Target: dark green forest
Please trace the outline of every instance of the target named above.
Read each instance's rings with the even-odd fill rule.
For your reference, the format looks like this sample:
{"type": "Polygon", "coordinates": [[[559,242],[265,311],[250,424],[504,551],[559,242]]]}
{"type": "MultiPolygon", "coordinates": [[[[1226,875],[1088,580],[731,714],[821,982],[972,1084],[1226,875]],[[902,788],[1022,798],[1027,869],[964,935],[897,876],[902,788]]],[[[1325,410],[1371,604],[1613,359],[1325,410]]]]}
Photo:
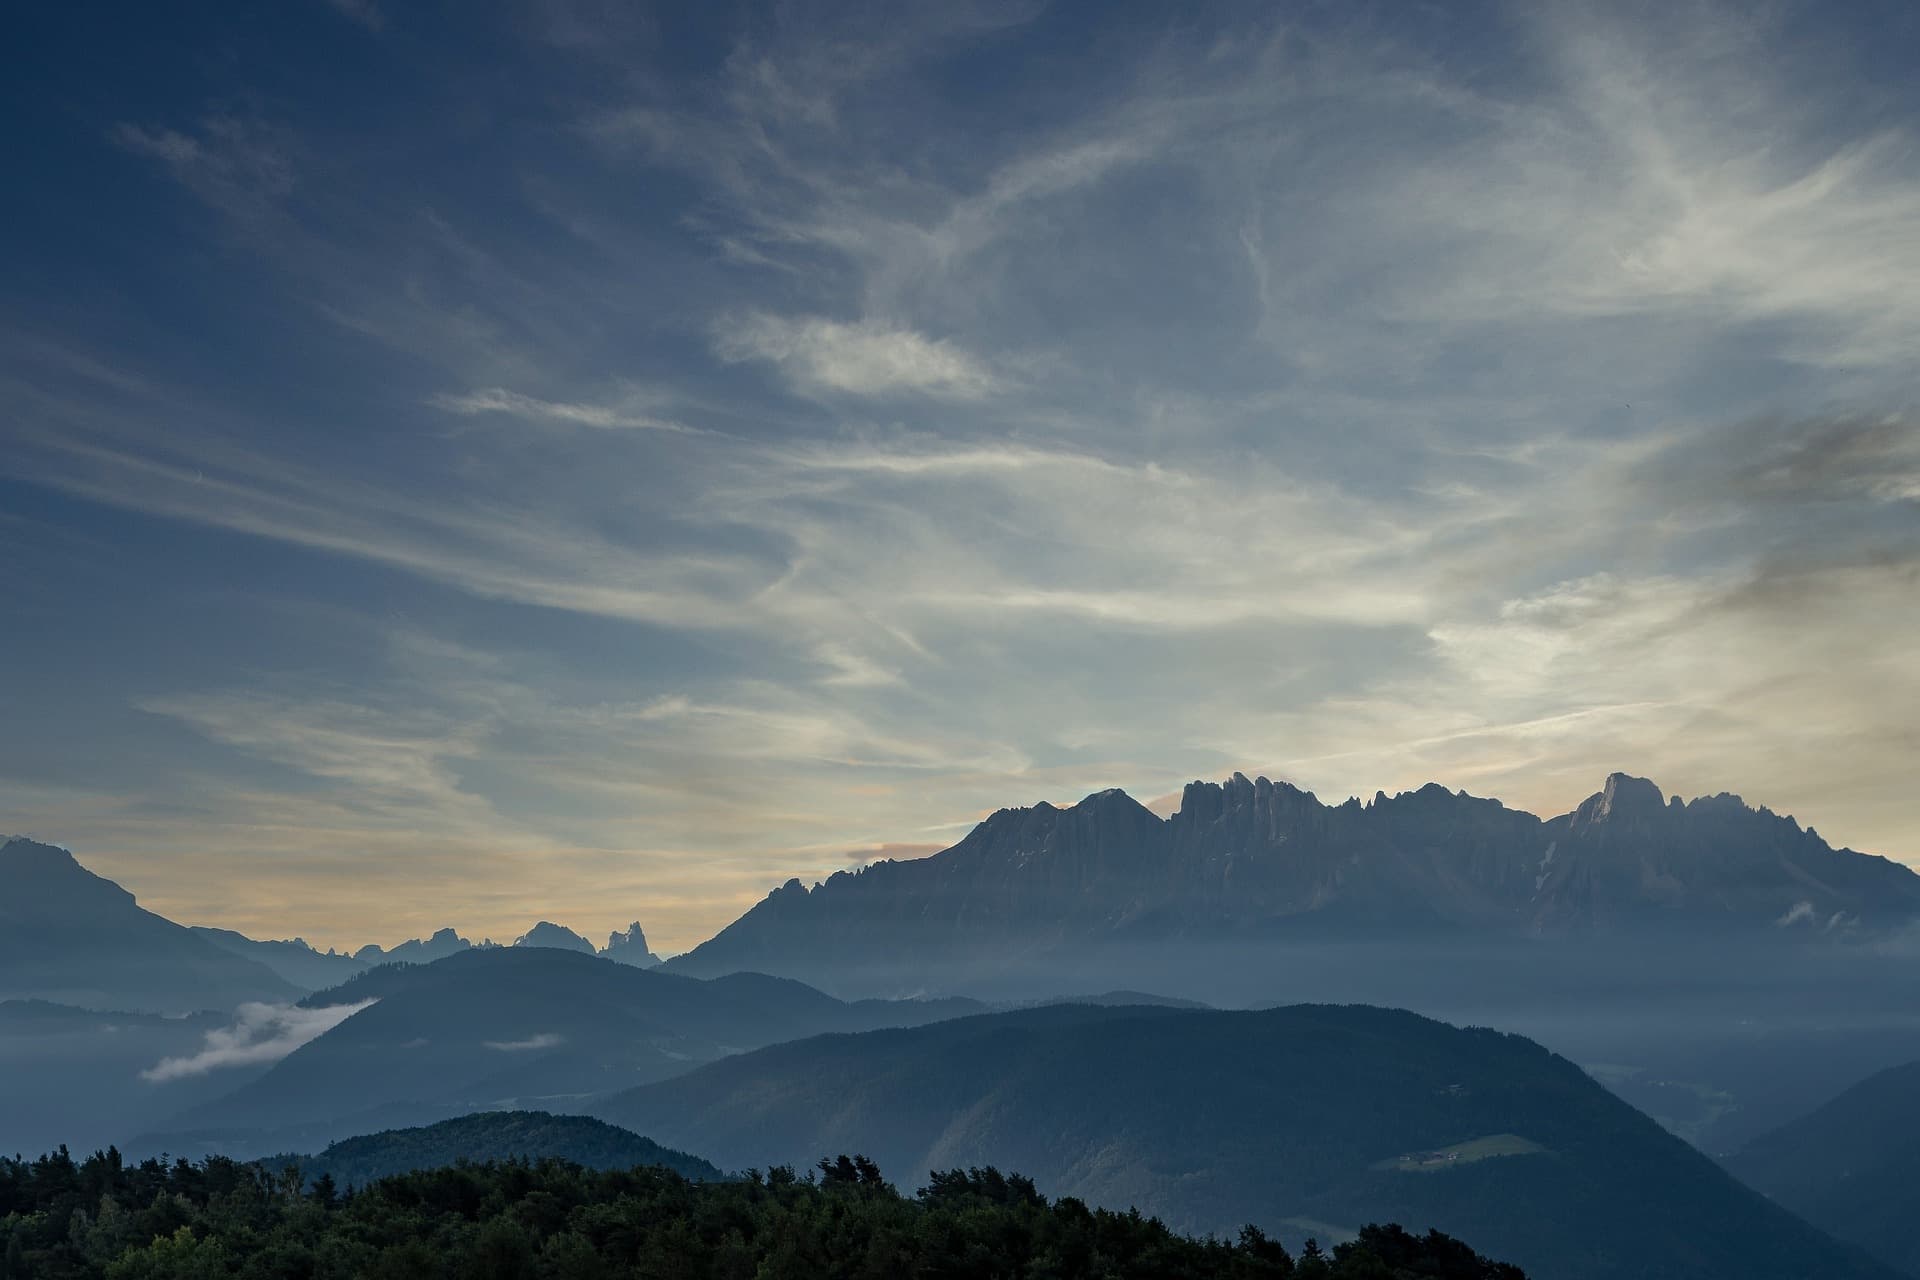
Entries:
{"type": "Polygon", "coordinates": [[[309,1186],[322,1176],[330,1177],[336,1186],[366,1185],[384,1177],[446,1166],[462,1161],[556,1158],[592,1169],[622,1169],[645,1166],[666,1168],[694,1180],[722,1180],[723,1171],[696,1156],[666,1148],[646,1138],[589,1117],[522,1111],[477,1113],[418,1128],[393,1130],[346,1139],[318,1154],[269,1157],[259,1163],[271,1171],[296,1163],[309,1186]]]}
{"type": "Polygon", "coordinates": [[[311,1185],[296,1166],[277,1171],[228,1159],[124,1162],[114,1150],[76,1161],[64,1150],[32,1161],[0,1159],[0,1275],[15,1279],[305,1278],[659,1278],[663,1280],[880,1280],[893,1277],[1120,1278],[1335,1278],[1339,1280],[1525,1280],[1519,1269],[1485,1259],[1451,1237],[1374,1226],[1328,1253],[1309,1247],[1297,1259],[1252,1227],[1231,1241],[1190,1239],[1141,1214],[1095,1210],[1072,1198],[1050,1202],[1025,1178],[984,1168],[937,1173],[912,1197],[901,1194],[863,1157],[828,1159],[803,1176],[784,1166],[729,1181],[695,1182],[660,1167],[601,1172],[559,1160],[465,1163],[344,1188],[325,1174],[311,1185]]]}

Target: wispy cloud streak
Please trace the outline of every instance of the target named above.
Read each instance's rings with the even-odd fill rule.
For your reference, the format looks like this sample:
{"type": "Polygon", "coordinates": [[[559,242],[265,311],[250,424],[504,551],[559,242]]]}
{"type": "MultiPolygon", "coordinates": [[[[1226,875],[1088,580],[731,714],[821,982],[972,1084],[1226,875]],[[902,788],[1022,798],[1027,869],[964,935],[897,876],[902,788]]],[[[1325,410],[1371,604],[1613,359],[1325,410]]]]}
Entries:
{"type": "Polygon", "coordinates": [[[143,1079],[158,1083],[204,1074],[223,1068],[275,1063],[375,1002],[370,1000],[354,1004],[305,1008],[297,1006],[250,1003],[240,1005],[232,1026],[207,1032],[205,1046],[197,1053],[188,1057],[166,1058],[141,1073],[143,1079]]]}

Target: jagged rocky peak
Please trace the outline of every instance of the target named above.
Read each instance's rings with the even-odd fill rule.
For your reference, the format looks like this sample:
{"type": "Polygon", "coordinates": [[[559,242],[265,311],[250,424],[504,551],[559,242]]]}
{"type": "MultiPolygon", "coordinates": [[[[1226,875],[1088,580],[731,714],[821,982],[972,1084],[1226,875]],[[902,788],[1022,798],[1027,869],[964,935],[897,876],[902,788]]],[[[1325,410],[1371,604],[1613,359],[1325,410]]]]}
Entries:
{"type": "Polygon", "coordinates": [[[648,949],[642,925],[635,920],[624,931],[615,931],[610,934],[606,950],[613,950],[626,947],[637,947],[643,950],[648,949]]]}
{"type": "Polygon", "coordinates": [[[559,925],[543,920],[511,944],[516,947],[541,947],[574,951],[597,955],[597,950],[590,941],[578,933],[559,925]]]}
{"type": "Polygon", "coordinates": [[[651,967],[660,963],[660,958],[650,950],[641,925],[637,921],[630,924],[626,930],[611,932],[607,945],[600,953],[603,957],[638,967],[651,967]]]}
{"type": "Polygon", "coordinates": [[[797,877],[791,877],[781,885],[769,891],[765,897],[750,909],[749,914],[762,919],[781,918],[793,913],[805,911],[812,895],[808,885],[797,877]]]}
{"type": "Polygon", "coordinates": [[[1018,856],[1065,841],[1099,843],[1104,840],[1130,841],[1163,824],[1160,818],[1120,788],[1111,788],[1090,794],[1075,804],[1063,807],[1042,801],[1028,807],[1000,809],[982,821],[958,844],[946,852],[964,858],[996,852],[1018,856]]]}
{"type": "Polygon", "coordinates": [[[1470,799],[1464,791],[1455,792],[1436,782],[1429,782],[1414,790],[1398,792],[1391,796],[1381,791],[1376,791],[1371,808],[1383,811],[1424,812],[1450,806],[1457,801],[1470,799]]]}
{"type": "MultiPolygon", "coordinates": [[[[1753,811],[1739,794],[1722,792],[1709,796],[1700,796],[1685,804],[1684,808],[1689,812],[1708,814],[1714,813],[1743,814],[1753,811]]],[[[1772,812],[1763,807],[1758,812],[1765,814],[1772,812]]],[[[1677,795],[1674,799],[1676,806],[1680,803],[1677,795]]]]}
{"type": "Polygon", "coordinates": [[[1571,830],[1576,834],[1600,828],[1620,830],[1646,826],[1659,821],[1670,813],[1661,789],[1648,779],[1615,772],[1608,776],[1601,791],[1584,800],[1572,816],[1571,830]]]}
{"type": "Polygon", "coordinates": [[[1317,797],[1284,781],[1276,782],[1263,775],[1250,779],[1244,773],[1236,771],[1222,783],[1195,781],[1186,784],[1177,816],[1186,823],[1203,824],[1214,822],[1236,811],[1260,813],[1320,806],[1317,797]]]}
{"type": "Polygon", "coordinates": [[[1122,820],[1130,821],[1146,817],[1157,823],[1161,820],[1142,804],[1121,788],[1108,788],[1088,795],[1066,812],[1099,818],[1116,817],[1122,820]]]}

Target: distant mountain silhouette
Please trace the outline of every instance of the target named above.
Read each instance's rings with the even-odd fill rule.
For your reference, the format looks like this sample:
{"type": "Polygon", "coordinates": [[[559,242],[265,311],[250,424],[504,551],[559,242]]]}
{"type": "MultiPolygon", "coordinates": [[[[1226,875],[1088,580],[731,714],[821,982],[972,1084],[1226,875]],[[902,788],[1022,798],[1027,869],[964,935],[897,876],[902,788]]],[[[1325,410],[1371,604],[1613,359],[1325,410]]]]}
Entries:
{"type": "MultiPolygon", "coordinates": [[[[645,935],[637,921],[626,930],[610,934],[607,948],[596,948],[588,938],[564,926],[543,920],[512,942],[512,946],[563,949],[590,955],[599,955],[636,967],[650,967],[660,963],[660,958],[648,950],[645,935]]],[[[361,966],[393,962],[418,964],[429,963],[477,946],[448,927],[439,931],[426,940],[411,940],[386,950],[374,944],[363,947],[353,954],[361,966]]],[[[342,981],[351,974],[340,974],[332,980],[342,981]]],[[[494,944],[482,943],[483,948],[494,944]]]]}
{"type": "Polygon", "coordinates": [[[540,921],[525,934],[515,939],[512,945],[516,947],[541,947],[568,950],[590,955],[597,954],[597,950],[587,938],[561,926],[545,921],[540,921]]]}
{"type": "Polygon", "coordinates": [[[442,928],[426,939],[412,939],[385,950],[377,944],[369,944],[354,952],[354,958],[368,965],[391,963],[426,964],[473,948],[474,944],[451,928],[442,928]]]}
{"type": "Polygon", "coordinates": [[[1837,1238],[1859,1246],[1910,1276],[1920,1276],[1920,1236],[1914,1225],[1920,1218],[1920,1061],[1882,1071],[1857,1084],[1808,1115],[1754,1140],[1725,1162],[1736,1175],[1837,1238]]]}
{"type": "Polygon", "coordinates": [[[230,953],[259,961],[288,982],[308,992],[337,984],[364,970],[368,964],[350,955],[318,952],[302,939],[264,941],[252,939],[237,931],[193,925],[191,932],[230,953]]]}
{"type": "Polygon", "coordinates": [[[644,1137],[585,1116],[515,1111],[476,1113],[424,1127],[388,1131],[341,1140],[316,1155],[273,1157],[263,1162],[272,1173],[289,1163],[298,1165],[308,1182],[328,1174],[339,1188],[364,1187],[376,1179],[468,1161],[563,1159],[592,1169],[628,1169],[644,1166],[665,1168],[693,1180],[718,1180],[726,1175],[702,1158],[666,1148],[644,1137]]]}
{"type": "Polygon", "coordinates": [[[301,1003],[311,1007],[376,1002],[300,1048],[229,1096],[187,1112],[138,1145],[140,1149],[256,1155],[272,1150],[305,1149],[352,1134],[422,1123],[477,1110],[568,1107],[642,1081],[659,1079],[739,1050],[818,1033],[916,1023],[979,1010],[970,1000],[845,1003],[794,981],[744,973],[706,982],[553,948],[515,947],[468,950],[429,965],[383,965],[301,1003]]]}
{"type": "Polygon", "coordinates": [[[1330,806],[1290,785],[1236,775],[1223,784],[1191,783],[1173,817],[1162,819],[1117,789],[1101,792],[1065,809],[1046,804],[995,812],[955,846],[925,859],[883,862],[835,875],[811,889],[792,879],[708,942],[666,963],[674,971],[705,976],[749,968],[859,990],[845,975],[933,971],[950,957],[1013,959],[1094,944],[1434,937],[1681,937],[1725,931],[1751,939],[1863,938],[1920,918],[1920,875],[1886,859],[1831,848],[1810,829],[1732,796],[1666,801],[1653,783],[1617,773],[1572,813],[1548,820],[1440,787],[1330,806]]]}
{"type": "Polygon", "coordinates": [[[641,926],[636,920],[625,931],[611,932],[607,945],[598,954],[618,962],[644,968],[661,964],[660,958],[650,951],[641,926]]]}
{"type": "Polygon", "coordinates": [[[245,1000],[290,1000],[300,990],[258,961],[234,953],[169,920],[139,907],[132,895],[113,882],[85,870],[66,849],[17,838],[0,845],[0,998],[34,997],[87,1008],[169,1013],[232,1008],[245,1000]]]}
{"type": "Polygon", "coordinates": [[[1798,1280],[1891,1275],[1758,1196],[1564,1060],[1519,1037],[1447,1026],[1403,1012],[1363,1007],[1302,1006],[1249,1013],[1063,1005],[862,1034],[823,1036],[722,1060],[593,1106],[593,1114],[736,1168],[802,1161],[813,1151],[860,1150],[905,1182],[938,1168],[996,1163],[1029,1171],[1043,1192],[1158,1215],[1180,1230],[1230,1233],[1248,1221],[1298,1240],[1381,1219],[1457,1233],[1539,1275],[1568,1280],[1798,1280]]]}

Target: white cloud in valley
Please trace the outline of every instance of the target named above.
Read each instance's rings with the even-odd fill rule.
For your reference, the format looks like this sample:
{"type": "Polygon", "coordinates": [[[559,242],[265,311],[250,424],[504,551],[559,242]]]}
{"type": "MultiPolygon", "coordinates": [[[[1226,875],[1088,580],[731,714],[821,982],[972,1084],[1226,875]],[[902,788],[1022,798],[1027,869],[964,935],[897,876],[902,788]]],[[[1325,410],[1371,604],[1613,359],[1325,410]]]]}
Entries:
{"type": "Polygon", "coordinates": [[[315,1007],[249,1002],[237,1008],[232,1025],[206,1032],[204,1047],[192,1055],[164,1058],[140,1074],[144,1080],[160,1083],[234,1067],[273,1064],[376,1002],[368,1000],[355,1003],[315,1007]]]}

